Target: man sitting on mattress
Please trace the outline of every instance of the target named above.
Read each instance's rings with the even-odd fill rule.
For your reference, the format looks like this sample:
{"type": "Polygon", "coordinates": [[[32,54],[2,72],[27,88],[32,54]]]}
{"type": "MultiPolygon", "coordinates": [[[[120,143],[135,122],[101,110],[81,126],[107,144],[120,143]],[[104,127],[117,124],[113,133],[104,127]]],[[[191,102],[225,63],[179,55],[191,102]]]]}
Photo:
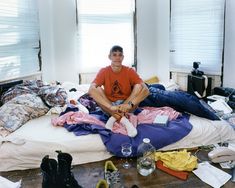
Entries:
{"type": "Polygon", "coordinates": [[[105,126],[108,129],[112,130],[114,122],[118,121],[125,126],[127,130],[128,136],[134,137],[137,135],[137,131],[125,116],[125,114],[134,110],[138,105],[142,101],[149,95],[149,91],[147,87],[143,81],[136,72],[135,70],[129,67],[122,65],[122,62],[124,58],[123,52],[123,48],[116,45],[111,48],[109,55],[109,59],[111,60],[111,65],[105,67],[100,70],[91,84],[89,90],[89,95],[97,102],[104,112],[111,116],[107,122],[105,126]]]}

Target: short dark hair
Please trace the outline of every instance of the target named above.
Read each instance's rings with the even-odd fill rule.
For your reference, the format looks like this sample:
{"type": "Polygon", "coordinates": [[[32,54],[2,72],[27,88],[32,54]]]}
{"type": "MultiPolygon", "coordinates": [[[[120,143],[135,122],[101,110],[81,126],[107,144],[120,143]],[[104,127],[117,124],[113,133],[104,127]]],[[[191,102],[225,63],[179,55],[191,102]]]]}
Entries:
{"type": "Polygon", "coordinates": [[[123,48],[121,46],[115,45],[110,49],[110,54],[113,52],[117,52],[118,51],[122,53],[123,53],[123,48]]]}

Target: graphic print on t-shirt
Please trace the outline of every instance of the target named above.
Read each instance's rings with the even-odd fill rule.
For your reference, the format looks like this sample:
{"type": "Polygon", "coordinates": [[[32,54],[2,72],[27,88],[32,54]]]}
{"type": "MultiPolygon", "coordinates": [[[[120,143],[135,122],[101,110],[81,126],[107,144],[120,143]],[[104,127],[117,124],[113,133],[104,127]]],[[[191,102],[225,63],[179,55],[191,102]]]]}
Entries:
{"type": "Polygon", "coordinates": [[[111,95],[114,97],[118,95],[118,96],[123,95],[122,90],[121,92],[121,87],[118,81],[116,80],[115,80],[113,85],[112,86],[112,90],[111,95]]]}

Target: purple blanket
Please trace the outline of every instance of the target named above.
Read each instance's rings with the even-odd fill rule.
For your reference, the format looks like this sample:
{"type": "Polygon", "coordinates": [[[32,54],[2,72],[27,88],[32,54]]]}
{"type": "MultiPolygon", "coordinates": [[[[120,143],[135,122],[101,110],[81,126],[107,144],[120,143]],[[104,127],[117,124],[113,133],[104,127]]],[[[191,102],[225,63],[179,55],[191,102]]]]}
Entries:
{"type": "Polygon", "coordinates": [[[139,124],[137,127],[138,132],[137,136],[133,138],[120,134],[111,133],[109,136],[101,135],[101,137],[108,151],[117,156],[123,157],[121,153],[121,144],[125,142],[131,143],[133,147],[132,157],[135,157],[137,154],[137,149],[138,145],[142,143],[143,138],[149,138],[151,142],[152,145],[157,149],[159,149],[163,147],[176,142],[184,137],[191,131],[192,127],[192,126],[189,122],[189,117],[188,115],[184,115],[180,117],[179,117],[175,120],[169,121],[167,125],[168,126],[163,126],[155,124],[139,124]]]}
{"type": "MultiPolygon", "coordinates": [[[[187,135],[191,130],[192,126],[189,122],[189,115],[183,114],[185,115],[179,116],[176,120],[168,121],[167,126],[163,126],[156,124],[139,124],[137,127],[138,133],[136,137],[132,138],[121,134],[113,133],[109,130],[97,125],[89,125],[85,124],[73,125],[65,125],[65,127],[68,131],[73,132],[77,136],[81,135],[90,134],[100,134],[101,138],[107,149],[110,152],[116,156],[122,156],[121,151],[121,144],[125,142],[131,143],[133,147],[132,157],[136,156],[138,144],[142,143],[143,138],[149,138],[153,146],[157,149],[159,149],[163,147],[173,143],[181,139],[187,135]]],[[[102,121],[106,122],[107,118],[100,111],[92,115],[94,115],[102,121]]]]}

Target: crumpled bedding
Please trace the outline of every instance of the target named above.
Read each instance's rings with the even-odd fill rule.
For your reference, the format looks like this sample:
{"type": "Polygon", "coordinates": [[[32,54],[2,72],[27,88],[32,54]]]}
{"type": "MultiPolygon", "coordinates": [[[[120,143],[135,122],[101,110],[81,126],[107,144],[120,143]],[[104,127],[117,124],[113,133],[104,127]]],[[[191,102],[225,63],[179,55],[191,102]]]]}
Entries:
{"type": "Polygon", "coordinates": [[[4,104],[14,98],[21,95],[26,94],[34,94],[40,97],[47,106],[48,104],[48,107],[52,107],[57,105],[62,106],[64,106],[66,103],[67,98],[67,94],[65,90],[57,85],[46,85],[40,80],[27,80],[22,83],[23,84],[16,85],[13,87],[12,87],[1,96],[1,102],[4,104]]]}
{"type": "Polygon", "coordinates": [[[58,105],[61,106],[65,105],[67,98],[67,94],[64,89],[57,86],[44,85],[41,80],[29,80],[31,81],[26,81],[21,84],[15,86],[11,88],[7,91],[1,96],[1,102],[4,104],[0,108],[0,135],[5,137],[12,132],[16,130],[28,121],[46,114],[50,107],[58,105]]]}
{"type": "MultiPolygon", "coordinates": [[[[74,105],[71,104],[66,106],[68,107],[61,113],[59,117],[54,118],[53,117],[51,121],[53,126],[66,126],[70,131],[73,130],[73,132],[78,132],[75,130],[79,130],[86,129],[82,134],[80,130],[77,134],[78,135],[93,133],[96,128],[95,129],[91,128],[89,129],[88,130],[89,125],[97,125],[105,128],[105,122],[107,121],[107,117],[103,112],[99,110],[95,112],[92,114],[88,114],[82,111],[74,105]],[[84,124],[87,124],[88,126],[84,126],[84,124]],[[99,120],[100,117],[103,121],[99,120]],[[82,126],[82,128],[79,127],[82,126]],[[95,113],[100,113],[98,114],[95,113]]],[[[143,108],[138,108],[135,113],[127,113],[126,116],[132,125],[136,128],[138,124],[151,124],[155,121],[154,120],[157,115],[164,115],[168,116],[168,120],[172,120],[177,118],[181,114],[178,112],[169,107],[162,107],[158,108],[152,107],[145,107],[143,108]]],[[[111,132],[123,134],[124,135],[128,135],[127,131],[125,127],[122,123],[118,122],[115,122],[111,132]]],[[[97,129],[102,130],[102,128],[97,129]]]]}
{"type": "MultiPolygon", "coordinates": [[[[120,149],[120,145],[125,142],[131,143],[133,147],[132,150],[132,156],[137,156],[137,148],[144,138],[149,138],[156,149],[160,149],[161,148],[177,141],[181,139],[191,132],[192,126],[189,122],[189,115],[185,114],[179,116],[175,119],[168,121],[167,126],[163,126],[155,124],[149,123],[142,123],[137,125],[137,129],[138,133],[136,137],[132,138],[124,134],[116,133],[109,130],[100,125],[89,123],[91,124],[83,123],[73,124],[64,123],[64,127],[70,132],[72,132],[77,136],[89,134],[100,134],[101,138],[107,149],[111,153],[116,156],[123,156],[120,149]]],[[[108,120],[108,116],[100,110],[95,111],[91,114],[104,123],[108,120]]],[[[71,107],[69,110],[73,110],[71,107]]],[[[67,111],[66,113],[71,113],[67,111]]],[[[141,111],[138,113],[141,114],[141,111]]]]}
{"type": "MultiPolygon", "coordinates": [[[[24,124],[31,119],[33,119],[41,116],[46,114],[49,109],[42,101],[41,98],[34,94],[25,94],[18,96],[10,100],[2,106],[1,105],[0,112],[0,127],[10,132],[13,132],[24,124]]],[[[4,133],[7,134],[7,132],[4,133]]]]}
{"type": "Polygon", "coordinates": [[[144,138],[149,138],[150,140],[152,145],[157,149],[163,148],[163,147],[176,142],[188,135],[192,129],[192,125],[189,121],[189,116],[185,114],[184,114],[176,119],[171,121],[169,121],[167,126],[163,126],[154,124],[138,124],[137,129],[138,133],[136,137],[132,138],[125,135],[115,133],[111,133],[107,136],[108,135],[101,134],[101,137],[108,151],[115,155],[116,156],[123,157],[123,154],[121,152],[121,147],[120,149],[121,144],[126,142],[132,144],[132,152],[131,156],[133,157],[137,156],[137,149],[138,147],[142,142],[144,138]]]}

